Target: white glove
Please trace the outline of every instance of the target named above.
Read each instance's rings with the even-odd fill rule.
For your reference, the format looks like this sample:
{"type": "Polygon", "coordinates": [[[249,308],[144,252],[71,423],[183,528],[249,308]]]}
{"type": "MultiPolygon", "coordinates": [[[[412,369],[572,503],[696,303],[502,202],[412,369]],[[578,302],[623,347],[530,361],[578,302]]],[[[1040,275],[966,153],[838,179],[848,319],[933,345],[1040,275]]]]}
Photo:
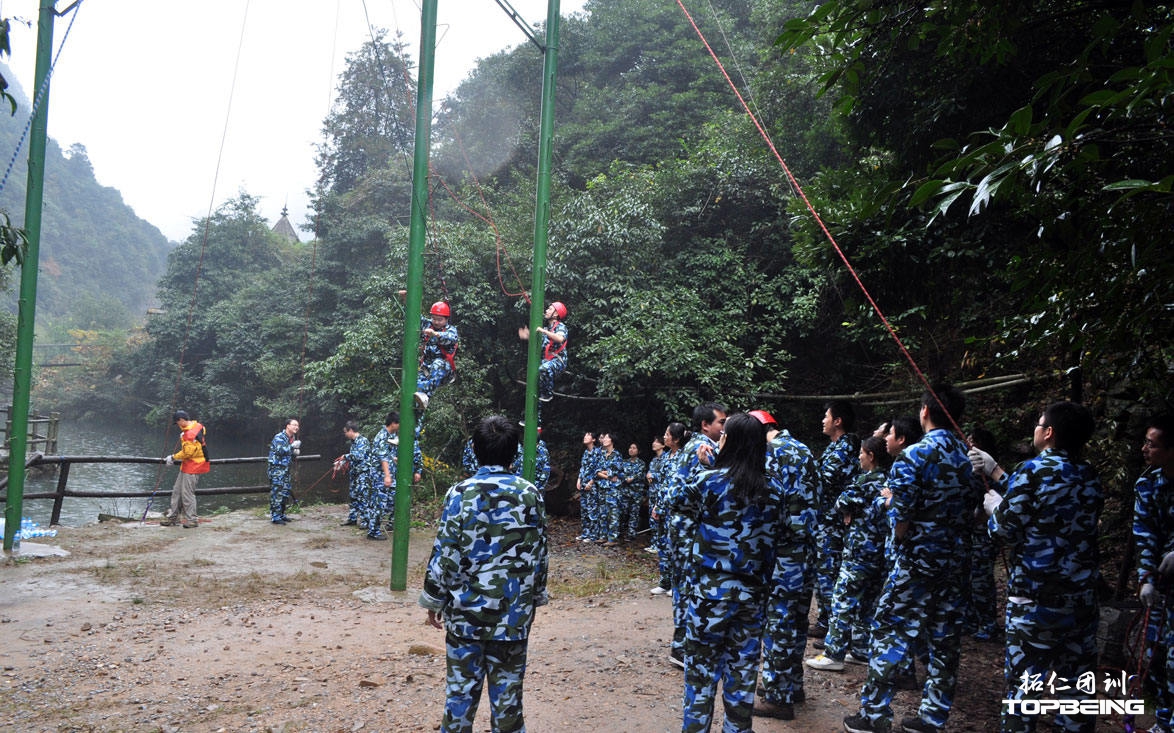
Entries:
{"type": "Polygon", "coordinates": [[[1174,551],[1164,554],[1158,568],[1158,574],[1164,578],[1168,578],[1174,574],[1174,551]]]}
{"type": "Polygon", "coordinates": [[[1157,592],[1155,586],[1150,583],[1144,583],[1139,590],[1139,597],[1145,607],[1150,608],[1157,599],[1157,592]]]}
{"type": "Polygon", "coordinates": [[[290,443],[291,448],[295,450],[300,449],[301,444],[302,444],[300,440],[295,440],[290,443]]]}
{"type": "Polygon", "coordinates": [[[164,460],[167,465],[173,465],[174,463],[174,457],[171,455],[167,455],[164,460]]]}
{"type": "Polygon", "coordinates": [[[980,473],[991,477],[998,464],[991,455],[980,449],[973,447],[968,451],[968,457],[975,473],[980,473]]]}
{"type": "Polygon", "coordinates": [[[292,453],[295,457],[300,455],[300,449],[295,447],[294,449],[293,447],[292,453]]]}
{"type": "Polygon", "coordinates": [[[999,493],[993,490],[989,490],[984,496],[983,501],[983,506],[984,510],[988,516],[993,516],[993,514],[1002,502],[1003,498],[999,493]]]}

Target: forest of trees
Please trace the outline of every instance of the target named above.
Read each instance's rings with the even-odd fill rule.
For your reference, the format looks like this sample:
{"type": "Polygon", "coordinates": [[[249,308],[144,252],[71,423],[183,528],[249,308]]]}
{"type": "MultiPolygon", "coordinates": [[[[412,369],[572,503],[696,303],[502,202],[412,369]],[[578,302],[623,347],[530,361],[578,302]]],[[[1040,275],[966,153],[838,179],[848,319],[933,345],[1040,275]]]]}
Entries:
{"type": "MultiPolygon", "coordinates": [[[[974,392],[964,427],[982,423],[1009,445],[1026,440],[1040,405],[1072,396],[1093,405],[1102,426],[1094,456],[1119,498],[1136,475],[1140,420],[1170,405],[1174,343],[1172,242],[1171,7],[1136,2],[922,2],[711,0],[694,16],[838,245],[927,378],[968,384],[1016,374],[1001,387],[974,392]]],[[[545,439],[570,467],[584,428],[607,427],[642,445],[702,399],[721,399],[737,409],[768,408],[797,435],[817,446],[821,395],[858,394],[867,420],[913,410],[921,383],[675,3],[646,0],[591,0],[561,25],[550,240],[546,301],[561,300],[570,308],[570,366],[544,416],[545,439]]],[[[225,433],[273,432],[277,417],[298,414],[307,438],[335,448],[341,422],[352,417],[373,429],[398,400],[403,310],[395,296],[406,270],[415,89],[412,63],[399,39],[383,33],[349,56],[319,149],[312,243],[292,245],[271,233],[248,193],[227,202],[170,254],[157,299],[174,305],[110,354],[103,390],[85,395],[92,410],[159,422],[176,400],[225,433]]],[[[434,398],[422,440],[426,455],[453,464],[473,420],[493,410],[521,418],[526,351],[515,330],[527,320],[542,59],[532,44],[484,59],[436,113],[424,302],[449,299],[462,337],[457,380],[434,398]]]]}

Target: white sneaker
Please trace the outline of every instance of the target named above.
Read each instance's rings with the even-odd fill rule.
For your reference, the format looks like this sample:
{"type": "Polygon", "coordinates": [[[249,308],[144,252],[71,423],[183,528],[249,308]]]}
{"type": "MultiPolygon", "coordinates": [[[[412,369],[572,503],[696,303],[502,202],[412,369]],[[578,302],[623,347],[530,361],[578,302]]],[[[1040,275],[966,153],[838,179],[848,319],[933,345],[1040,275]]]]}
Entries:
{"type": "Polygon", "coordinates": [[[809,667],[813,669],[829,671],[842,671],[844,668],[844,662],[833,659],[823,654],[821,654],[815,657],[805,660],[805,664],[809,667]]]}
{"type": "Polygon", "coordinates": [[[671,591],[662,587],[658,585],[650,589],[650,593],[653,595],[662,595],[669,594],[671,591]]]}
{"type": "Polygon", "coordinates": [[[651,554],[658,554],[658,550],[654,547],[650,546],[645,548],[644,547],[644,551],[651,554]]]}
{"type": "Polygon", "coordinates": [[[422,410],[426,410],[429,402],[429,396],[422,392],[414,392],[414,398],[415,404],[422,410]]]}

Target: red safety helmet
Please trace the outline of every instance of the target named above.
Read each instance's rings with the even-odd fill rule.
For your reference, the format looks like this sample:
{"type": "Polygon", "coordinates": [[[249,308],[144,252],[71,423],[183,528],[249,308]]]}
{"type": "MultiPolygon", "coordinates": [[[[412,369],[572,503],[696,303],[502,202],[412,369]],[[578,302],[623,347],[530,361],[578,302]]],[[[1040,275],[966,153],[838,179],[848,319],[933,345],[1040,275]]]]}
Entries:
{"type": "Polygon", "coordinates": [[[763,410],[751,410],[748,414],[756,418],[761,423],[764,425],[777,425],[776,420],[767,412],[763,410]]]}
{"type": "Polygon", "coordinates": [[[550,307],[554,309],[557,318],[561,320],[566,318],[567,312],[567,308],[564,303],[558,301],[550,303],[550,307]]]}
{"type": "Polygon", "coordinates": [[[447,318],[451,317],[451,310],[449,305],[443,301],[438,301],[431,306],[430,311],[430,315],[438,315],[447,318]]]}

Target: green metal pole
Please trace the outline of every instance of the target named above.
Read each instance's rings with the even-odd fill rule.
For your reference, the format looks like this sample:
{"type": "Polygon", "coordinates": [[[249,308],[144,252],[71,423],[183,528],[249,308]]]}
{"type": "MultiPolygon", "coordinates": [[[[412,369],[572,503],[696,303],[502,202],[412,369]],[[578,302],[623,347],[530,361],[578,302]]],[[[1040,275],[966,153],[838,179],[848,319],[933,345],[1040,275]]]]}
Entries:
{"type": "Polygon", "coordinates": [[[420,54],[415,128],[413,182],[407,272],[400,406],[401,418],[397,456],[396,493],[390,586],[391,590],[405,590],[409,543],[411,495],[413,471],[413,454],[416,419],[414,412],[414,395],[418,372],[417,353],[419,345],[424,251],[425,247],[432,99],[437,11],[437,0],[425,0],[422,4],[420,54]]]}
{"type": "Polygon", "coordinates": [[[14,388],[11,418],[9,469],[3,548],[8,553],[20,545],[15,539],[20,530],[27,449],[33,343],[35,330],[35,314],[45,160],[49,90],[48,76],[51,65],[55,0],[40,0],[34,84],[34,90],[39,90],[40,101],[33,118],[30,133],[24,228],[28,238],[28,246],[21,272],[21,282],[18,306],[18,328],[14,375],[14,388]]]}
{"type": "Polygon", "coordinates": [[[537,390],[541,340],[537,330],[542,327],[545,304],[546,256],[548,236],[552,147],[554,120],[554,99],[559,39],[560,0],[548,0],[548,7],[544,61],[534,235],[533,273],[531,290],[530,327],[531,336],[529,340],[525,416],[523,463],[525,477],[532,481],[535,474],[537,431],[537,390]]]}

